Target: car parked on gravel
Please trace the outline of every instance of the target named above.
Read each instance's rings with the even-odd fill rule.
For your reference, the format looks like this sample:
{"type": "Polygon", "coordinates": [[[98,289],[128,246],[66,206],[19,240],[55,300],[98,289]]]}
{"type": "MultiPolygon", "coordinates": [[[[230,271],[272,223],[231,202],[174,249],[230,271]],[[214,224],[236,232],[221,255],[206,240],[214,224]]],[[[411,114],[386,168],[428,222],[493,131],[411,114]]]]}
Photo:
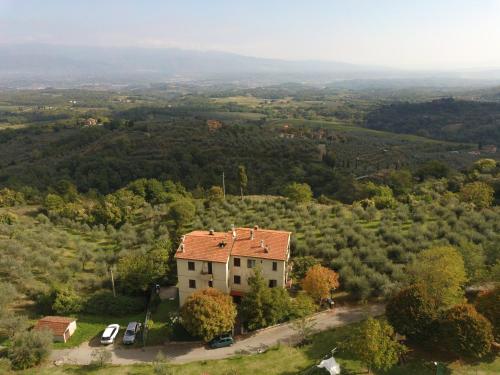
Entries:
{"type": "Polygon", "coordinates": [[[136,341],[137,336],[141,329],[141,323],[135,322],[130,322],[128,325],[123,337],[123,344],[132,344],[136,341]]]}
{"type": "Polygon", "coordinates": [[[221,335],[211,340],[208,344],[209,347],[213,349],[218,348],[220,348],[230,346],[234,344],[234,340],[232,336],[230,335],[221,335]]]}
{"type": "Polygon", "coordinates": [[[112,324],[107,326],[102,335],[101,340],[101,344],[113,344],[118,334],[120,327],[118,324],[112,324]]]}

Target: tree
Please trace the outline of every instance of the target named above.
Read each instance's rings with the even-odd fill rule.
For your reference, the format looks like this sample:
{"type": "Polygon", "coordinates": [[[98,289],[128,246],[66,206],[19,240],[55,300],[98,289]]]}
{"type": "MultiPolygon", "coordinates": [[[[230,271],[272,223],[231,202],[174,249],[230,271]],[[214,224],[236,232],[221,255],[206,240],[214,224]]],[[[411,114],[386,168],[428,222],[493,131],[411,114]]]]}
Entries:
{"type": "Polygon", "coordinates": [[[500,286],[498,286],[494,289],[480,293],[475,302],[475,306],[477,311],[490,321],[493,327],[493,332],[495,339],[495,341],[500,342],[500,286]]]}
{"type": "Polygon", "coordinates": [[[207,195],[207,197],[210,202],[220,202],[224,199],[224,195],[223,190],[220,186],[213,186],[208,190],[207,195]]]}
{"type": "Polygon", "coordinates": [[[464,185],[460,191],[460,197],[462,201],[472,203],[477,207],[482,208],[488,207],[493,203],[494,189],[488,184],[480,181],[476,181],[464,185]]]}
{"type": "Polygon", "coordinates": [[[174,233],[176,234],[180,232],[184,227],[186,225],[191,221],[194,216],[196,209],[194,205],[190,200],[186,199],[182,199],[175,202],[170,205],[169,210],[167,214],[167,219],[171,221],[173,225],[174,233]]]}
{"type": "Polygon", "coordinates": [[[82,311],[84,303],[83,299],[70,287],[66,287],[55,290],[55,297],[54,301],[52,305],[52,310],[58,314],[63,315],[74,314],[82,311]]]}
{"type": "Polygon", "coordinates": [[[390,208],[394,208],[396,205],[396,201],[394,198],[392,190],[389,186],[383,185],[377,185],[372,182],[368,182],[365,186],[365,193],[368,198],[372,198],[376,207],[379,209],[390,208]]]}
{"type": "Polygon", "coordinates": [[[320,260],[315,258],[312,256],[305,256],[301,257],[297,257],[293,258],[293,264],[292,271],[295,279],[298,280],[302,280],[305,276],[307,272],[311,267],[316,265],[320,263],[320,260]]]}
{"type": "Polygon", "coordinates": [[[413,186],[413,176],[409,170],[400,170],[396,171],[393,171],[389,174],[388,179],[388,184],[396,195],[400,195],[405,194],[410,192],[413,186]]]}
{"type": "Polygon", "coordinates": [[[247,187],[248,182],[248,178],[247,176],[245,167],[242,165],[241,164],[238,168],[239,184],[240,185],[241,199],[243,199],[243,194],[247,187]]]}
{"type": "Polygon", "coordinates": [[[81,263],[82,267],[82,270],[85,270],[85,265],[93,259],[93,254],[91,250],[87,244],[83,243],[78,245],[77,249],[78,253],[78,258],[81,263]]]}
{"type": "Polygon", "coordinates": [[[309,341],[311,336],[314,332],[314,328],[316,324],[314,320],[310,318],[304,316],[297,319],[292,322],[292,328],[296,333],[298,340],[297,340],[299,344],[305,344],[309,341]]]}
{"type": "Polygon", "coordinates": [[[234,325],[237,312],[231,297],[213,288],[208,288],[196,292],[189,296],[181,309],[182,324],[191,335],[199,337],[206,341],[209,341],[218,335],[232,330],[234,325]]]}
{"type": "Polygon", "coordinates": [[[15,335],[12,340],[11,344],[8,349],[7,355],[11,362],[14,369],[26,369],[38,365],[49,356],[52,349],[52,333],[48,331],[32,330],[30,331],[23,331],[15,335]]]}
{"type": "Polygon", "coordinates": [[[311,189],[309,185],[305,183],[298,183],[294,182],[288,185],[287,185],[284,191],[285,196],[291,200],[300,203],[306,203],[311,201],[313,195],[311,189]]]}
{"type": "Polygon", "coordinates": [[[459,252],[451,246],[441,246],[427,249],[418,254],[417,259],[412,265],[408,267],[408,273],[412,282],[424,286],[428,294],[438,307],[445,309],[463,301],[464,297],[464,293],[462,288],[467,279],[463,260],[459,252]]]}
{"type": "Polygon", "coordinates": [[[56,214],[61,210],[62,210],[65,204],[64,200],[59,195],[55,194],[49,194],[45,197],[44,204],[44,208],[48,215],[50,216],[56,214]]]}
{"type": "Polygon", "coordinates": [[[490,322],[483,316],[477,312],[473,306],[469,304],[461,304],[453,307],[446,311],[441,321],[441,329],[442,341],[450,352],[464,357],[478,359],[483,357],[490,352],[493,339],[492,327],[490,322]]]}
{"type": "Polygon", "coordinates": [[[29,328],[30,324],[26,316],[22,315],[18,315],[13,312],[8,312],[0,315],[0,335],[12,338],[16,333],[24,331],[29,328]]]}
{"type": "Polygon", "coordinates": [[[497,164],[496,160],[492,159],[485,158],[477,160],[474,164],[474,169],[475,169],[482,173],[490,173],[496,168],[497,164]]]}
{"type": "Polygon", "coordinates": [[[386,322],[382,320],[377,320],[370,317],[361,324],[349,337],[342,345],[364,363],[368,368],[368,372],[371,373],[371,369],[383,370],[385,371],[389,369],[397,363],[400,356],[406,352],[406,347],[402,345],[395,340],[393,328],[386,322]]]}
{"type": "Polygon", "coordinates": [[[162,352],[160,350],[152,363],[153,371],[154,375],[168,375],[172,374],[172,372],[168,362],[168,359],[164,356],[162,352]]]}
{"type": "Polygon", "coordinates": [[[275,324],[284,321],[289,317],[291,309],[290,303],[290,299],[286,290],[282,288],[269,288],[264,279],[260,268],[256,268],[253,275],[248,278],[249,290],[243,297],[240,307],[241,314],[249,329],[253,330],[275,324]]]}
{"type": "Polygon", "coordinates": [[[0,317],[1,317],[3,313],[7,311],[7,306],[16,298],[18,294],[16,289],[15,286],[10,283],[1,281],[3,282],[0,282],[0,290],[2,291],[0,294],[0,317]]]}
{"type": "Polygon", "coordinates": [[[106,364],[111,363],[112,358],[112,354],[111,351],[107,350],[104,348],[97,348],[93,350],[92,349],[91,355],[92,359],[91,364],[97,367],[104,367],[106,364]]]}
{"type": "Polygon", "coordinates": [[[147,291],[150,285],[158,282],[165,277],[168,270],[169,255],[167,250],[160,248],[156,248],[144,253],[137,252],[129,253],[119,260],[117,267],[117,273],[121,289],[127,293],[141,293],[147,291]]]}
{"type": "Polygon", "coordinates": [[[260,268],[256,268],[253,275],[248,278],[249,291],[243,296],[240,307],[241,314],[249,329],[253,330],[267,326],[266,306],[269,302],[270,298],[270,290],[266,284],[261,272],[260,268]]]}
{"type": "Polygon", "coordinates": [[[288,319],[290,313],[291,307],[290,302],[290,298],[287,291],[283,288],[269,288],[270,290],[269,298],[264,305],[266,318],[266,325],[272,325],[280,323],[288,319]]]}
{"type": "Polygon", "coordinates": [[[421,180],[423,180],[429,177],[438,178],[444,178],[448,176],[450,172],[449,167],[445,164],[439,161],[432,160],[427,162],[426,162],[420,166],[416,172],[416,176],[421,180]]]}
{"type": "Polygon", "coordinates": [[[300,291],[295,298],[292,299],[290,303],[291,304],[290,309],[290,318],[292,319],[301,318],[308,315],[312,314],[316,310],[316,306],[313,299],[308,294],[303,291],[300,291]]]}
{"type": "Polygon", "coordinates": [[[438,316],[438,311],[435,302],[427,293],[427,289],[423,285],[414,284],[402,290],[388,301],[386,308],[386,315],[389,322],[398,333],[406,335],[410,339],[421,341],[428,339],[432,335],[433,331],[434,323],[438,316]]]}
{"type": "Polygon", "coordinates": [[[24,204],[25,202],[25,198],[23,194],[7,188],[5,188],[0,190],[0,207],[11,207],[20,204],[24,204]]]}
{"type": "Polygon", "coordinates": [[[302,287],[315,301],[319,302],[323,299],[330,297],[332,290],[338,288],[339,284],[338,278],[338,274],[332,270],[328,268],[322,266],[318,264],[310,268],[307,272],[305,277],[302,281],[302,287]]]}

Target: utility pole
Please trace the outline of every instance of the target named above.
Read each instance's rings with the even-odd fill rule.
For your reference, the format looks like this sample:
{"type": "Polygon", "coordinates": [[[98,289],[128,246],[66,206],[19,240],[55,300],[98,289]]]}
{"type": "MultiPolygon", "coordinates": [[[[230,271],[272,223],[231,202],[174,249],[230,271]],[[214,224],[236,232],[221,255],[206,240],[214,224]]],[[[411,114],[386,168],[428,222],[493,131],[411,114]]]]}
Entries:
{"type": "Polygon", "coordinates": [[[223,195],[224,201],[226,196],[225,183],[225,179],[224,172],[222,172],[222,179],[223,191],[223,195]]]}
{"type": "Polygon", "coordinates": [[[113,271],[111,266],[109,269],[111,277],[112,288],[113,292],[113,296],[116,297],[115,283],[114,280],[113,271]]]}

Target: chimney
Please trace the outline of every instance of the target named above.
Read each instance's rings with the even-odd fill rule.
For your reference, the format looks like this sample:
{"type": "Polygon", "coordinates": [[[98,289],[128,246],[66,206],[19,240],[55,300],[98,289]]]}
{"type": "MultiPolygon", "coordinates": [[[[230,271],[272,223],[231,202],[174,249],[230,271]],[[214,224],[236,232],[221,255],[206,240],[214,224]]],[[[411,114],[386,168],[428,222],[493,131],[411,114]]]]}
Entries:
{"type": "Polygon", "coordinates": [[[236,239],[237,236],[234,224],[231,224],[232,235],[233,239],[236,239]]]}
{"type": "Polygon", "coordinates": [[[184,234],[181,238],[181,243],[183,244],[185,241],[186,236],[184,234]]]}
{"type": "Polygon", "coordinates": [[[250,239],[253,240],[254,238],[254,231],[252,228],[250,231],[250,239]]]}
{"type": "Polygon", "coordinates": [[[258,225],[254,225],[254,229],[256,232],[259,228],[259,226],[258,225]]]}
{"type": "Polygon", "coordinates": [[[179,252],[181,252],[181,254],[184,250],[184,245],[185,244],[181,243],[179,248],[179,252]]]}
{"type": "Polygon", "coordinates": [[[212,228],[210,229],[209,230],[209,235],[214,235],[214,229],[212,228]]]}
{"type": "Polygon", "coordinates": [[[264,240],[260,240],[260,247],[263,248],[264,248],[264,240]]]}

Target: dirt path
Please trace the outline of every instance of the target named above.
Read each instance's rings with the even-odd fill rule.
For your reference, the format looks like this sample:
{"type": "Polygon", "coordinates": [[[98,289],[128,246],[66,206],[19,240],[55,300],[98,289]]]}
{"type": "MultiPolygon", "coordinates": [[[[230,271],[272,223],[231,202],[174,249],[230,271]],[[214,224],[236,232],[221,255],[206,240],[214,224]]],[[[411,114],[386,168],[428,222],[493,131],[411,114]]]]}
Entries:
{"type": "MultiPolygon", "coordinates": [[[[111,346],[105,348],[112,352],[112,364],[129,364],[153,361],[160,351],[173,363],[183,363],[195,361],[226,358],[239,353],[255,353],[263,346],[272,347],[280,342],[287,343],[293,342],[295,334],[289,323],[261,330],[251,335],[240,338],[230,347],[211,350],[199,344],[187,343],[168,343],[163,346],[148,347],[144,349],[138,348],[115,347],[111,346]]],[[[314,318],[316,331],[321,331],[359,321],[369,315],[376,316],[384,313],[384,305],[371,305],[364,307],[340,307],[316,314],[314,318]]],[[[85,365],[90,363],[92,351],[96,348],[86,343],[76,348],[56,350],[52,353],[51,360],[58,363],[85,365]]]]}

